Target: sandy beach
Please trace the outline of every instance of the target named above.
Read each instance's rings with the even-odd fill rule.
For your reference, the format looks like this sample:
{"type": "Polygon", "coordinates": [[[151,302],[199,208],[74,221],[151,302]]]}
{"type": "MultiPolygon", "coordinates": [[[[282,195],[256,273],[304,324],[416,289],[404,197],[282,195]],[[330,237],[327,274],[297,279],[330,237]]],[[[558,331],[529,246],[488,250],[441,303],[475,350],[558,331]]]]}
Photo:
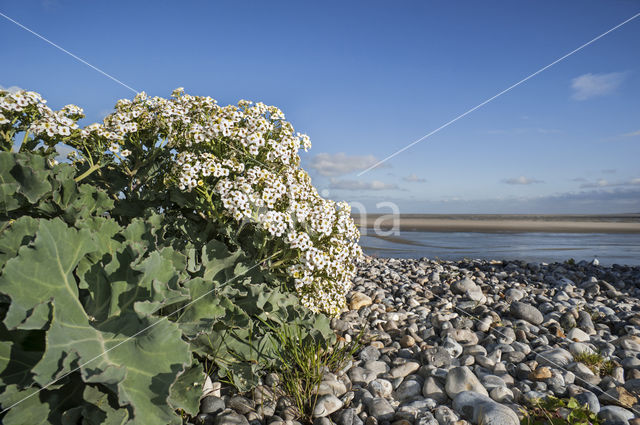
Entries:
{"type": "Polygon", "coordinates": [[[479,232],[488,233],[503,232],[507,233],[526,232],[573,233],[640,233],[640,214],[594,215],[541,215],[465,214],[450,215],[434,214],[402,214],[395,219],[389,215],[375,214],[362,216],[354,215],[357,224],[364,228],[373,228],[377,227],[384,230],[392,228],[397,221],[400,231],[453,232],[479,232]]]}

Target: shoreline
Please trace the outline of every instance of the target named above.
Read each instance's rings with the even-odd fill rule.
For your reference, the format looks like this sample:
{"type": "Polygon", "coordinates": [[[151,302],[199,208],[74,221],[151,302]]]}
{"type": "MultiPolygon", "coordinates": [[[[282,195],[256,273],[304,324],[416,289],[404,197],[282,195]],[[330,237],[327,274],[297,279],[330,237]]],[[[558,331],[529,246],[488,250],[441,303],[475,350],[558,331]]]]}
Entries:
{"type": "Polygon", "coordinates": [[[395,218],[391,215],[371,214],[363,217],[353,216],[359,228],[373,229],[377,226],[380,230],[390,230],[396,223],[400,231],[449,232],[502,233],[605,233],[628,234],[640,234],[640,214],[596,215],[451,215],[403,214],[395,218]]]}

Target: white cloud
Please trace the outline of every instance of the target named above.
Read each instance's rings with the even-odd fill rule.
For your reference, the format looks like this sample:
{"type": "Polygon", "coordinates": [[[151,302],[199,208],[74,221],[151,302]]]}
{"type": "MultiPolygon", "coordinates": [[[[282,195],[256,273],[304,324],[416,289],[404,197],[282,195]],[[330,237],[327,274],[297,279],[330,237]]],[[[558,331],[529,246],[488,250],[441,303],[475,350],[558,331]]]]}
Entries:
{"type": "Polygon", "coordinates": [[[15,93],[19,91],[24,90],[20,87],[16,86],[5,87],[1,85],[0,86],[0,90],[4,90],[7,91],[11,93],[15,93]]]}
{"type": "Polygon", "coordinates": [[[575,100],[581,101],[600,96],[604,96],[612,93],[621,85],[627,74],[624,72],[611,72],[613,73],[599,74],[586,73],[571,80],[571,87],[573,90],[572,98],[575,100]]]}
{"type": "Polygon", "coordinates": [[[604,179],[600,179],[595,182],[590,182],[581,184],[579,188],[600,188],[612,186],[613,184],[604,179]]]}
{"type": "Polygon", "coordinates": [[[640,136],[640,130],[637,130],[637,131],[626,133],[621,135],[621,137],[631,137],[640,136]]]}
{"type": "Polygon", "coordinates": [[[323,176],[334,177],[348,174],[355,171],[367,169],[380,161],[372,155],[361,156],[357,155],[348,155],[341,152],[336,154],[324,153],[320,153],[316,155],[311,159],[309,167],[313,169],[323,176]]]}
{"type": "Polygon", "coordinates": [[[380,181],[375,180],[370,182],[361,181],[357,180],[347,180],[331,179],[330,188],[338,190],[384,190],[397,189],[397,184],[387,183],[380,181]]]}
{"type": "Polygon", "coordinates": [[[414,173],[411,174],[403,178],[404,181],[409,182],[426,182],[426,179],[422,178],[418,176],[414,173]]]}
{"type": "Polygon", "coordinates": [[[583,183],[579,188],[602,188],[627,186],[640,185],[640,178],[634,178],[626,181],[610,182],[604,179],[600,179],[594,182],[583,183]]]}
{"type": "Polygon", "coordinates": [[[543,181],[532,178],[528,178],[524,176],[510,178],[502,180],[502,182],[507,184],[514,185],[527,185],[539,183],[543,183],[543,181]]]}

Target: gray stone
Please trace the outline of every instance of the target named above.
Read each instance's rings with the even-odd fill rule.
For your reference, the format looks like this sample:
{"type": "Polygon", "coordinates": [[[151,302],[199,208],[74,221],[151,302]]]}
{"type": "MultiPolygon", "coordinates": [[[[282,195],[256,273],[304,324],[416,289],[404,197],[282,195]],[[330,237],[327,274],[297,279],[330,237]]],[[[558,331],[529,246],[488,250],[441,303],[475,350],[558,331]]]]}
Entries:
{"type": "Polygon", "coordinates": [[[514,317],[525,320],[535,325],[539,325],[543,322],[544,318],[541,312],[535,307],[529,304],[517,301],[510,304],[510,312],[514,317]]]}
{"type": "Polygon", "coordinates": [[[460,295],[464,294],[468,291],[477,287],[474,281],[468,278],[463,279],[455,282],[451,285],[451,291],[456,294],[460,294],[460,295]]]}
{"type": "Polygon", "coordinates": [[[444,339],[442,346],[450,355],[452,358],[456,358],[460,356],[461,355],[463,351],[463,347],[452,338],[448,336],[444,339]]]}
{"type": "Polygon", "coordinates": [[[431,412],[420,412],[414,423],[414,425],[439,425],[438,421],[437,420],[433,415],[431,412]]]}
{"type": "Polygon", "coordinates": [[[490,397],[495,401],[499,403],[510,403],[514,401],[514,394],[512,390],[506,387],[495,387],[490,392],[490,397]]]}
{"type": "Polygon", "coordinates": [[[630,419],[634,418],[634,413],[624,408],[617,406],[603,406],[598,413],[598,417],[605,422],[606,425],[628,425],[630,419]]]}
{"type": "Polygon", "coordinates": [[[519,425],[520,423],[518,416],[513,410],[508,407],[498,403],[488,397],[472,391],[463,391],[456,396],[453,402],[453,408],[463,416],[474,424],[491,425],[519,425]]]}
{"type": "Polygon", "coordinates": [[[195,425],[213,425],[215,421],[215,415],[211,414],[203,413],[199,413],[195,418],[195,425]]]}
{"type": "Polygon", "coordinates": [[[200,413],[213,414],[217,414],[225,409],[225,402],[221,398],[213,396],[206,396],[200,400],[200,413]]]}
{"type": "Polygon", "coordinates": [[[336,415],[335,421],[337,425],[354,425],[354,417],[356,416],[356,412],[354,408],[349,408],[339,411],[336,415]]]}
{"type": "Polygon", "coordinates": [[[380,357],[380,353],[379,349],[373,346],[367,346],[360,351],[359,356],[360,360],[364,361],[362,362],[367,362],[371,360],[375,361],[379,359],[380,357]]]}
{"type": "Polygon", "coordinates": [[[383,398],[377,397],[369,401],[368,405],[369,415],[374,417],[380,421],[388,420],[392,419],[395,413],[395,410],[387,400],[383,398]]]}
{"type": "Polygon", "coordinates": [[[572,328],[566,335],[567,338],[573,341],[578,342],[586,342],[590,340],[590,336],[585,332],[582,330],[578,328],[572,328]]]}
{"type": "Polygon", "coordinates": [[[571,354],[575,356],[576,355],[584,353],[592,354],[596,352],[589,346],[589,345],[582,342],[574,342],[569,345],[569,350],[571,354]]]}
{"type": "Polygon", "coordinates": [[[255,406],[254,402],[246,397],[240,396],[235,396],[228,399],[226,404],[228,408],[230,408],[243,415],[244,415],[253,410],[255,406]]]}
{"type": "Polygon", "coordinates": [[[242,415],[238,413],[231,411],[227,411],[229,412],[224,412],[215,417],[214,425],[249,425],[248,420],[242,415]]]}
{"type": "Polygon", "coordinates": [[[376,376],[378,376],[385,373],[389,371],[389,367],[385,362],[381,361],[376,361],[370,360],[364,364],[364,369],[368,372],[373,374],[376,376]]]}
{"type": "Polygon", "coordinates": [[[440,425],[452,425],[456,423],[459,419],[459,415],[448,407],[443,405],[444,406],[438,406],[434,411],[434,415],[440,425]]]}
{"type": "Polygon", "coordinates": [[[512,363],[516,364],[521,362],[525,360],[526,356],[526,354],[520,351],[512,351],[510,352],[506,352],[502,354],[502,360],[512,363]]]}
{"type": "Polygon", "coordinates": [[[349,370],[348,375],[350,379],[354,384],[358,384],[358,383],[366,385],[377,377],[377,373],[372,372],[364,369],[360,367],[353,367],[349,370]]]}
{"type": "Polygon", "coordinates": [[[429,364],[438,367],[445,367],[450,365],[452,361],[452,358],[448,351],[443,348],[444,347],[436,347],[430,348],[423,352],[429,364]]]}
{"type": "Polygon", "coordinates": [[[387,380],[378,378],[374,380],[369,383],[368,388],[372,395],[376,397],[386,397],[390,396],[393,390],[392,383],[387,380]]]}
{"type": "Polygon", "coordinates": [[[344,383],[338,380],[333,379],[331,380],[323,380],[320,384],[318,388],[318,395],[332,394],[338,396],[338,397],[346,393],[347,389],[344,383]]]}
{"type": "Polygon", "coordinates": [[[449,335],[455,339],[458,342],[465,345],[474,345],[478,344],[478,336],[474,332],[469,329],[454,329],[449,335]]]}
{"type": "Polygon", "coordinates": [[[559,367],[565,367],[573,361],[573,357],[570,352],[564,349],[560,348],[555,348],[543,351],[537,354],[535,359],[540,366],[546,366],[558,368],[559,367]]]}
{"type": "Polygon", "coordinates": [[[421,395],[422,391],[422,387],[420,383],[416,381],[411,379],[407,379],[401,383],[399,387],[395,390],[395,399],[404,402],[408,400],[412,400],[421,395]]]}
{"type": "Polygon", "coordinates": [[[403,378],[412,373],[416,371],[420,368],[420,364],[416,362],[410,361],[391,369],[390,373],[393,378],[397,378],[401,377],[403,378]]]}
{"type": "Polygon", "coordinates": [[[578,402],[581,405],[587,404],[590,410],[595,413],[599,412],[601,407],[600,403],[597,397],[593,392],[586,390],[575,395],[574,397],[578,402]]]}
{"type": "Polygon", "coordinates": [[[327,416],[335,412],[343,406],[343,402],[338,398],[331,394],[320,396],[320,398],[317,401],[313,413],[313,418],[323,417],[327,416]]]}
{"type": "Polygon", "coordinates": [[[483,385],[487,391],[490,391],[495,388],[500,387],[505,387],[507,386],[505,382],[501,377],[495,375],[491,375],[490,374],[482,376],[481,381],[483,385]]]}
{"type": "Polygon", "coordinates": [[[559,323],[563,329],[568,330],[575,328],[578,325],[574,316],[571,312],[565,312],[565,313],[561,315],[559,319],[559,323]]]}
{"type": "Polygon", "coordinates": [[[505,293],[505,297],[509,302],[520,301],[526,295],[522,290],[515,288],[509,288],[505,293]]]}
{"type": "Polygon", "coordinates": [[[424,397],[432,399],[439,403],[445,403],[448,399],[447,395],[442,387],[434,378],[430,376],[425,379],[422,390],[422,394],[424,397]]]}
{"type": "Polygon", "coordinates": [[[446,379],[445,390],[449,397],[453,399],[458,393],[465,391],[474,391],[486,396],[488,396],[487,390],[482,385],[478,379],[469,368],[465,366],[455,367],[449,370],[446,379]]]}

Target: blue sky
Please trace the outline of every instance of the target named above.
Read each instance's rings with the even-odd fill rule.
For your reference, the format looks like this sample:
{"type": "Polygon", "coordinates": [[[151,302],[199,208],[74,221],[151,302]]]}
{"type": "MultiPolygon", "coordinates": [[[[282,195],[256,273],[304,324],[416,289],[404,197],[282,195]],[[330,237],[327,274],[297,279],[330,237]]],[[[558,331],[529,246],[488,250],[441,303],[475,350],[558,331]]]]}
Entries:
{"type": "MultiPolygon", "coordinates": [[[[181,85],[191,94],[210,95],[224,105],[245,98],[279,106],[297,130],[309,134],[314,146],[302,159],[316,186],[329,198],[361,203],[370,212],[388,213],[388,207],[375,207],[379,202],[394,202],[404,213],[640,213],[640,16],[627,24],[364,175],[358,173],[640,11],[640,0],[584,1],[501,1],[231,2],[11,1],[1,0],[0,11],[137,90],[165,97],[181,85]]],[[[87,123],[101,120],[119,98],[134,96],[132,92],[0,16],[1,86],[16,86],[40,92],[53,108],[73,103],[85,108],[87,123]]]]}

